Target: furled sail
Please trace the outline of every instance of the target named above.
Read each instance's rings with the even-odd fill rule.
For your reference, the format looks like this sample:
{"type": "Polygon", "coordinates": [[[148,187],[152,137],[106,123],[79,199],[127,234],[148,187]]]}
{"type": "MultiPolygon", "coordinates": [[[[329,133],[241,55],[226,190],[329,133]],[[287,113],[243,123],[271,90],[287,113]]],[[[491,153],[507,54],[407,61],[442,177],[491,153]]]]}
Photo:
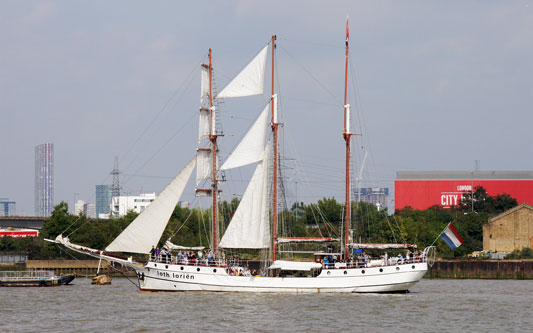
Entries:
{"type": "Polygon", "coordinates": [[[263,160],[259,162],[248,186],[236,211],[220,243],[220,247],[225,248],[253,249],[270,248],[269,206],[268,208],[269,199],[268,165],[270,145],[267,145],[264,151],[263,160]]]}
{"type": "Polygon", "coordinates": [[[177,245],[173,243],[169,240],[167,240],[165,244],[166,247],[172,250],[202,250],[206,248],[203,246],[188,247],[184,246],[177,245]]]}
{"type": "Polygon", "coordinates": [[[106,251],[115,252],[148,253],[153,245],[157,245],[172,213],[182,194],[186,184],[194,168],[196,157],[187,164],[187,165],[170,183],[150,205],[109,245],[106,247],[106,251]]]}
{"type": "Polygon", "coordinates": [[[264,76],[268,46],[268,43],[247,66],[216,96],[216,98],[225,98],[249,96],[263,93],[264,80],[264,76]]]}
{"type": "Polygon", "coordinates": [[[416,247],[417,246],[413,244],[401,243],[351,243],[348,245],[352,248],[367,249],[404,249],[416,247]]]}
{"type": "Polygon", "coordinates": [[[222,166],[220,170],[225,170],[243,166],[252,163],[258,162],[263,158],[264,150],[264,146],[265,130],[267,125],[268,115],[268,109],[269,105],[267,104],[263,111],[235,149],[222,166]]]}

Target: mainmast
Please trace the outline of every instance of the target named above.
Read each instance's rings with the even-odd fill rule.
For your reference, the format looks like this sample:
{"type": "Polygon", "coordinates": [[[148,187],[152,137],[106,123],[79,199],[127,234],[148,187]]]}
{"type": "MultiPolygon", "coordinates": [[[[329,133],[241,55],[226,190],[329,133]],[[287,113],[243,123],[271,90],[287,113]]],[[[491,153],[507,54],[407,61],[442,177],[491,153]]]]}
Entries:
{"type": "Polygon", "coordinates": [[[347,261],[349,257],[349,229],[351,216],[350,201],[350,144],[351,140],[350,121],[350,106],[347,102],[348,67],[349,49],[349,33],[348,20],[347,18],[346,27],[346,33],[345,52],[346,56],[345,65],[345,77],[344,100],[344,125],[343,136],[346,146],[346,163],[345,194],[346,198],[345,205],[345,235],[344,239],[345,253],[345,260],[347,261]]]}
{"type": "Polygon", "coordinates": [[[272,243],[272,260],[276,262],[277,252],[277,205],[277,181],[278,169],[277,171],[278,163],[278,125],[279,125],[277,117],[277,97],[274,90],[275,87],[274,82],[274,72],[275,50],[276,46],[275,42],[277,37],[274,34],[272,37],[272,78],[271,85],[272,89],[271,106],[271,126],[273,134],[273,203],[272,212],[273,216],[272,221],[272,243]]]}

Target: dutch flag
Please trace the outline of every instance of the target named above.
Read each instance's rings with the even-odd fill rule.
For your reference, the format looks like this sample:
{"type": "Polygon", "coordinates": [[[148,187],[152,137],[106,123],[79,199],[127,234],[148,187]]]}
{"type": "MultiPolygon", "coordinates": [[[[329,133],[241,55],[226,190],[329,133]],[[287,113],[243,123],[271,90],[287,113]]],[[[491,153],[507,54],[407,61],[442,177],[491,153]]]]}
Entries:
{"type": "Polygon", "coordinates": [[[448,225],[441,234],[440,236],[450,247],[453,251],[454,250],[465,242],[463,240],[457,232],[456,230],[450,222],[448,225]]]}

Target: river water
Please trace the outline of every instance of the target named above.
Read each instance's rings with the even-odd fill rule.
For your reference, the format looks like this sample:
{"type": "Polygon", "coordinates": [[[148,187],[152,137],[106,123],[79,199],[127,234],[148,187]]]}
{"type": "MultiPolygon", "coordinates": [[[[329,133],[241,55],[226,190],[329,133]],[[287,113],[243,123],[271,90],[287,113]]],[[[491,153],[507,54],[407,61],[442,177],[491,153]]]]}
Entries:
{"type": "Polygon", "coordinates": [[[530,332],[533,328],[533,280],[422,280],[407,294],[265,294],[231,293],[160,293],[140,292],[128,279],[115,278],[110,286],[92,286],[89,279],[80,278],[73,281],[73,285],[47,288],[0,288],[0,332],[38,332],[131,332],[226,331],[239,332],[243,331],[344,332],[350,331],[373,332],[405,332],[409,331],[432,332],[468,331],[477,332],[530,332]]]}

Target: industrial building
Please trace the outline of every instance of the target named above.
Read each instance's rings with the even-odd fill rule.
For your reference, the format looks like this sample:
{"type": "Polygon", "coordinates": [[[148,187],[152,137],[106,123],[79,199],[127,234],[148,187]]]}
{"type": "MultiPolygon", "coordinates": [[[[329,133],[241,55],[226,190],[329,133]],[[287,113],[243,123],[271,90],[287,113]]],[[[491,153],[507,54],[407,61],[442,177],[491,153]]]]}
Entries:
{"type": "Polygon", "coordinates": [[[133,211],[137,213],[141,213],[155,200],[156,196],[155,192],[153,193],[143,193],[138,196],[122,196],[112,197],[111,210],[111,216],[118,217],[126,215],[128,211],[133,211]]]}
{"type": "Polygon", "coordinates": [[[518,203],[526,203],[533,204],[533,171],[398,171],[395,182],[395,209],[400,209],[409,206],[415,209],[426,209],[432,206],[437,205],[446,208],[459,204],[464,192],[471,192],[478,186],[482,186],[490,196],[506,193],[517,199],[518,203]]]}
{"type": "Polygon", "coordinates": [[[35,177],[34,181],[35,185],[35,216],[50,216],[53,209],[54,199],[54,145],[51,143],[46,143],[35,146],[35,177]]]}
{"type": "Polygon", "coordinates": [[[490,218],[487,224],[483,225],[483,250],[492,252],[509,253],[516,250],[521,251],[526,247],[533,248],[533,206],[523,203],[497,216],[490,218]]]}

